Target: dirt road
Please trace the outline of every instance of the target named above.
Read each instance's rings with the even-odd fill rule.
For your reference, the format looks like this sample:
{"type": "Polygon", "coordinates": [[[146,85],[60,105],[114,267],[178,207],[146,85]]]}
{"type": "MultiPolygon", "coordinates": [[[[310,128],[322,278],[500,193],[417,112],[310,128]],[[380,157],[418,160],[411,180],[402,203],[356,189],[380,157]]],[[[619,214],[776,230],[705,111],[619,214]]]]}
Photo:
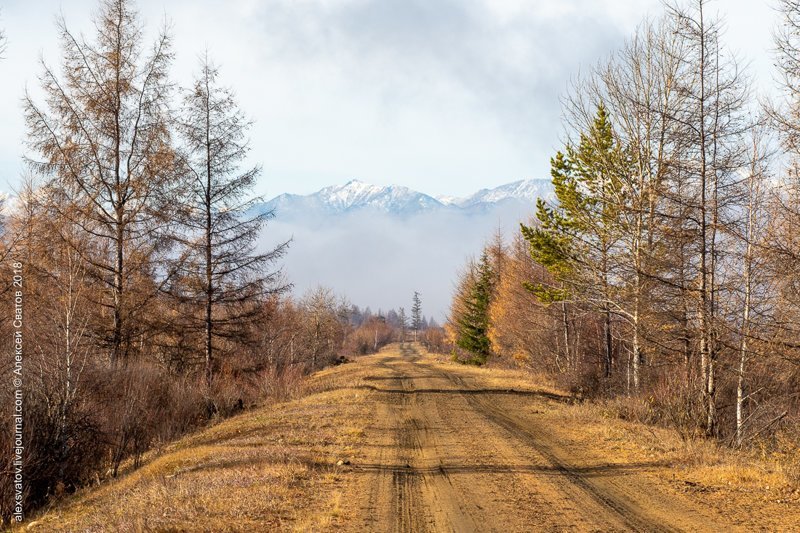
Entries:
{"type": "Polygon", "coordinates": [[[728,464],[719,450],[704,454],[710,443],[682,443],[673,432],[604,415],[599,405],[572,405],[567,398],[522,371],[468,367],[451,363],[408,346],[387,348],[383,352],[319,372],[307,380],[302,398],[253,409],[189,436],[149,455],[140,468],[130,467],[122,477],[79,491],[21,526],[26,531],[200,531],[205,532],[306,531],[441,532],[624,531],[800,531],[800,490],[777,489],[763,461],[748,467],[735,457],[728,464]]]}
{"type": "Polygon", "coordinates": [[[665,531],[732,530],[717,523],[718,517],[706,514],[688,499],[661,491],[644,473],[661,465],[654,463],[629,464],[599,459],[560,440],[548,427],[537,420],[536,406],[566,400],[556,394],[486,386],[459,373],[453,365],[437,365],[407,345],[403,350],[373,357],[362,387],[370,391],[367,400],[376,406],[364,437],[365,447],[350,466],[355,475],[343,500],[350,502],[353,530],[390,531],[577,531],[665,531]]]}

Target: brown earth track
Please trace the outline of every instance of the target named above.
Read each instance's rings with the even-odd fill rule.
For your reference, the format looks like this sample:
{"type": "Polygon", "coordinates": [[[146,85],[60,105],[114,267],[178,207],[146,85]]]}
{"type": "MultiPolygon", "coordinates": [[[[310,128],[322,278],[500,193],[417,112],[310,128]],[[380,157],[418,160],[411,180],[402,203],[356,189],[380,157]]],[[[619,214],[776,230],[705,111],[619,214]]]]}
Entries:
{"type": "MultiPolygon", "coordinates": [[[[439,421],[437,411],[421,406],[416,395],[415,381],[429,376],[408,377],[397,367],[393,358],[377,361],[377,366],[388,373],[384,378],[396,388],[387,393],[373,390],[386,398],[376,403],[379,407],[376,418],[389,422],[389,439],[386,434],[375,439],[388,444],[379,448],[379,461],[371,465],[363,464],[354,468],[363,471],[375,472],[370,482],[366,509],[370,515],[368,524],[376,530],[384,530],[389,523],[391,531],[416,531],[439,530],[446,523],[455,531],[473,531],[478,529],[460,502],[447,473],[442,467],[442,459],[436,454],[439,447],[435,430],[439,421]],[[374,521],[374,513],[380,509],[392,511],[380,521],[374,521]],[[388,474],[391,474],[391,490],[387,490],[388,474]]],[[[413,363],[419,358],[412,356],[406,361],[413,363]]]]}
{"type": "Polygon", "coordinates": [[[559,443],[540,422],[521,413],[520,403],[560,401],[556,394],[485,387],[459,375],[456,367],[438,365],[407,346],[400,352],[374,356],[375,373],[365,377],[367,400],[376,403],[375,415],[365,434],[365,453],[354,461],[352,469],[356,474],[348,495],[353,523],[346,526],[358,531],[565,531],[730,531],[735,528],[717,525],[719,517],[694,505],[690,500],[661,490],[642,473],[658,464],[619,464],[603,461],[559,443]]]}
{"type": "MultiPolygon", "coordinates": [[[[529,445],[548,460],[556,471],[564,476],[564,481],[573,485],[608,511],[615,514],[629,528],[640,531],[679,531],[683,529],[695,527],[702,522],[705,527],[713,527],[709,520],[685,505],[678,505],[652,486],[648,486],[646,491],[641,481],[633,483],[626,479],[622,484],[619,477],[590,477],[585,475],[588,470],[573,466],[575,462],[554,451],[553,444],[548,444],[546,432],[539,427],[511,414],[501,411],[497,406],[487,402],[486,398],[470,396],[467,401],[494,423],[508,430],[511,436],[529,445]]],[[[455,385],[466,387],[464,380],[451,374],[447,376],[455,385]]],[[[601,470],[603,465],[594,469],[601,470]]]]}
{"type": "Polygon", "coordinates": [[[784,493],[774,496],[768,487],[756,493],[753,485],[722,483],[700,475],[702,467],[682,461],[677,437],[666,430],[604,417],[593,404],[576,406],[555,390],[535,385],[530,375],[518,371],[467,367],[443,361],[409,346],[387,348],[381,353],[317,373],[307,383],[309,393],[300,399],[250,411],[178,441],[119,479],[78,492],[19,528],[28,531],[172,531],[201,532],[302,531],[446,532],[625,531],[799,531],[800,500],[787,501],[784,493]]]}

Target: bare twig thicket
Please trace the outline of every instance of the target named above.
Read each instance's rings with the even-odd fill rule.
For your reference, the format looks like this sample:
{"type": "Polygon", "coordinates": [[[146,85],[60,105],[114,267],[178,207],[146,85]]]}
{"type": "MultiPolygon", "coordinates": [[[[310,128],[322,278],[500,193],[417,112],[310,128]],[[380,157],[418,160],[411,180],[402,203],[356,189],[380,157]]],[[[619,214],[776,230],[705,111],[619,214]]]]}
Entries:
{"type": "MultiPolygon", "coordinates": [[[[250,193],[259,175],[259,166],[244,167],[249,151],[246,131],[250,122],[239,109],[232,90],[220,85],[217,68],[205,60],[192,86],[178,90],[169,77],[173,55],[167,26],[148,44],[132,0],[100,0],[91,39],[73,33],[62,18],[56,24],[61,43],[60,69],[41,62],[41,100],[29,92],[24,99],[30,173],[12,208],[4,213],[1,258],[11,257],[24,265],[25,410],[24,431],[25,494],[22,503],[28,513],[51,498],[137,465],[144,452],[219,417],[230,415],[255,403],[296,394],[300,377],[313,369],[336,362],[345,353],[371,353],[397,337],[394,328],[382,317],[346,304],[327,289],[312,291],[297,303],[284,293],[287,286],[275,262],[286,252],[287,242],[264,247],[262,228],[273,213],[257,211],[259,200],[250,193]]],[[[13,510],[13,463],[8,455],[2,461],[0,516],[9,520],[13,510]]],[[[3,368],[13,366],[10,303],[2,308],[3,368]]],[[[0,443],[11,450],[12,420],[5,418],[0,443]]],[[[0,386],[4,408],[9,409],[15,393],[7,382],[0,386]]],[[[2,298],[13,299],[10,285],[2,285],[2,298]]],[[[6,280],[11,280],[9,261],[2,262],[6,280]]]]}
{"type": "MultiPolygon", "coordinates": [[[[660,19],[644,22],[622,48],[575,82],[563,105],[568,144],[552,161],[556,200],[550,204],[540,202],[537,220],[523,226],[524,241],[517,240],[505,249],[506,265],[490,301],[488,335],[495,356],[508,356],[554,375],[577,394],[628,397],[632,408],[643,420],[677,426],[683,433],[714,437],[741,446],[780,432],[795,434],[800,417],[797,401],[800,300],[797,292],[800,222],[800,191],[797,172],[800,95],[797,90],[800,73],[800,2],[782,1],[784,23],[776,37],[778,64],[783,74],[783,100],[761,108],[736,57],[726,47],[722,23],[711,16],[704,0],[667,5],[660,19]]],[[[471,264],[461,279],[448,326],[452,343],[459,337],[459,316],[468,304],[478,270],[471,264]]]]}

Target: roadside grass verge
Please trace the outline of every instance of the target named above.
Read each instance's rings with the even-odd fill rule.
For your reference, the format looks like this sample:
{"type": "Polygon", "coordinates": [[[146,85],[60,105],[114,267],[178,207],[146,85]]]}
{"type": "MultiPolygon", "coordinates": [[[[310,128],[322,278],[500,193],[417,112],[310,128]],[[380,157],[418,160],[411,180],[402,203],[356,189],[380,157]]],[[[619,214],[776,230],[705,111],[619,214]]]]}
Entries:
{"type": "Polygon", "coordinates": [[[365,392],[336,388],[338,383],[347,381],[343,366],[320,372],[308,379],[304,397],[293,401],[267,405],[230,418],[148,454],[139,469],[129,468],[119,477],[94,487],[85,488],[42,510],[28,522],[14,529],[28,531],[269,531],[314,530],[334,527],[345,518],[341,506],[341,478],[338,460],[352,456],[364,434],[364,424],[368,417],[368,404],[362,400],[365,392]]]}

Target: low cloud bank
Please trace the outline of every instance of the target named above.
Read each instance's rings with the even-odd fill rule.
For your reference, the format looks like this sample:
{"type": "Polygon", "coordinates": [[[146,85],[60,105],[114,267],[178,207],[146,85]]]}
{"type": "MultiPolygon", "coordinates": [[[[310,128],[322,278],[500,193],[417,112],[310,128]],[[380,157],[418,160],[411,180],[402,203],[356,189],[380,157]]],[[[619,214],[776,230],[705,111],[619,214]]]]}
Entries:
{"type": "Polygon", "coordinates": [[[260,243],[265,247],[289,238],[293,239],[288,253],[283,263],[283,268],[297,295],[318,285],[328,286],[361,307],[369,306],[374,311],[403,306],[410,309],[412,293],[416,290],[422,294],[424,314],[441,322],[446,316],[458,273],[469,257],[478,255],[483,245],[498,229],[508,238],[518,231],[518,222],[529,218],[533,211],[533,205],[520,202],[507,202],[481,213],[462,213],[447,210],[417,214],[405,217],[365,210],[332,216],[296,213],[279,213],[265,228],[260,243]]]}

